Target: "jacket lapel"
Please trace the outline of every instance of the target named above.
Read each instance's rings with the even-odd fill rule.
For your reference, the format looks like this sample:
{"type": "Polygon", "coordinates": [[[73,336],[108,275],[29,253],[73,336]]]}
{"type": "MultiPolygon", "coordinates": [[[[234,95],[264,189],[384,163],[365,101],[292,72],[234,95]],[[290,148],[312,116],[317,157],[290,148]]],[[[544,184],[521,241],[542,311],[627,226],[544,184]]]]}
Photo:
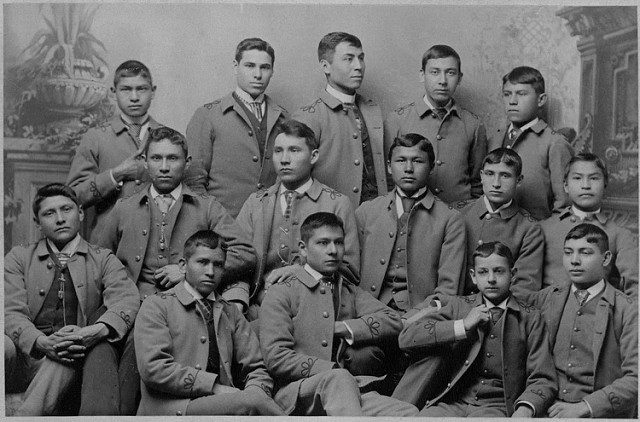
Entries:
{"type": "Polygon", "coordinates": [[[265,95],[265,100],[267,112],[267,132],[266,136],[268,137],[276,123],[279,117],[282,113],[280,107],[274,107],[270,97],[265,95]]]}
{"type": "Polygon", "coordinates": [[[562,287],[564,288],[555,287],[548,297],[547,300],[548,307],[545,311],[547,328],[549,331],[550,344],[555,344],[555,342],[561,318],[570,290],[569,286],[562,287]]]}
{"type": "Polygon", "coordinates": [[[610,309],[615,305],[615,292],[608,282],[605,282],[605,289],[601,297],[598,302],[596,310],[595,321],[593,345],[594,371],[599,361],[600,354],[602,350],[609,318],[611,315],[610,309]]]}
{"type": "Polygon", "coordinates": [[[71,276],[81,313],[78,317],[78,321],[86,321],[87,315],[86,309],[87,307],[87,283],[92,281],[87,273],[86,256],[88,252],[88,243],[82,238],[75,254],[69,261],[67,265],[71,276]]]}

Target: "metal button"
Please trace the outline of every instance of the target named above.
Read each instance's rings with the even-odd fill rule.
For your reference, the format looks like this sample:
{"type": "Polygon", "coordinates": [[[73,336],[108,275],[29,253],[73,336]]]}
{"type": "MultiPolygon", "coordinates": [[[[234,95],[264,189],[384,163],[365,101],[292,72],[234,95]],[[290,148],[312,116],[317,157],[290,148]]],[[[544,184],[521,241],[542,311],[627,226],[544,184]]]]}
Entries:
{"type": "Polygon", "coordinates": [[[441,165],[443,164],[441,160],[437,160],[436,163],[436,164],[440,166],[441,165]]]}
{"type": "Polygon", "coordinates": [[[182,414],[182,412],[181,411],[177,411],[176,414],[177,416],[181,416],[182,414]]]}
{"type": "Polygon", "coordinates": [[[53,266],[52,262],[47,262],[47,267],[48,269],[52,269],[53,267],[53,266]]]}
{"type": "Polygon", "coordinates": [[[248,134],[248,136],[251,136],[249,137],[253,136],[253,132],[251,131],[249,131],[248,134]]]}
{"type": "Polygon", "coordinates": [[[485,374],[488,373],[488,369],[484,369],[484,371],[483,371],[485,374]]]}
{"type": "Polygon", "coordinates": [[[321,344],[324,348],[325,347],[328,345],[328,342],[325,340],[322,340],[321,344]]]}
{"type": "Polygon", "coordinates": [[[437,195],[438,193],[442,192],[442,189],[438,188],[435,188],[434,191],[437,195]]]}
{"type": "Polygon", "coordinates": [[[376,290],[376,286],[374,285],[373,285],[370,287],[371,291],[375,291],[376,290]]]}
{"type": "Polygon", "coordinates": [[[320,291],[321,294],[325,294],[326,291],[324,287],[321,287],[319,291],[320,291]]]}
{"type": "Polygon", "coordinates": [[[142,235],[145,236],[147,235],[148,231],[145,229],[142,230],[142,235]]]}
{"type": "Polygon", "coordinates": [[[478,396],[476,396],[475,395],[474,400],[478,401],[478,396]]]}
{"type": "Polygon", "coordinates": [[[575,216],[571,216],[573,217],[570,217],[570,220],[573,224],[574,223],[578,220],[577,219],[575,216]]]}
{"type": "Polygon", "coordinates": [[[195,366],[195,370],[196,369],[200,370],[201,369],[201,365],[200,364],[196,364],[195,366]]]}
{"type": "Polygon", "coordinates": [[[443,139],[441,135],[437,135],[436,138],[438,140],[442,140],[443,139]]]}
{"type": "Polygon", "coordinates": [[[323,316],[324,318],[328,318],[329,316],[328,312],[323,312],[323,316]]]}
{"type": "Polygon", "coordinates": [[[511,145],[506,145],[508,146],[505,148],[510,149],[513,147],[511,145]]]}
{"type": "Polygon", "coordinates": [[[40,291],[39,289],[39,294],[40,296],[44,296],[45,294],[45,290],[41,289],[40,291]]]}
{"type": "Polygon", "coordinates": [[[254,162],[258,162],[259,159],[257,155],[256,157],[255,154],[252,158],[252,159],[254,162]]]}
{"type": "Polygon", "coordinates": [[[161,260],[162,260],[166,257],[163,255],[158,255],[158,259],[161,260]]]}
{"type": "Polygon", "coordinates": [[[386,263],[385,259],[380,259],[380,264],[385,264],[386,263]]]}
{"type": "Polygon", "coordinates": [[[573,366],[572,363],[568,363],[567,367],[568,366],[570,368],[573,366]]]}
{"type": "Polygon", "coordinates": [[[355,161],[354,159],[354,163],[356,166],[360,165],[360,160],[356,159],[355,161]]]}
{"type": "Polygon", "coordinates": [[[262,183],[258,183],[257,186],[258,189],[260,189],[264,186],[263,185],[262,183]]]}
{"type": "Polygon", "coordinates": [[[577,349],[576,348],[576,346],[572,344],[571,346],[570,344],[570,348],[573,350],[577,349]]]}
{"type": "Polygon", "coordinates": [[[394,237],[394,232],[389,232],[389,236],[392,237],[394,237]]]}
{"type": "Polygon", "coordinates": [[[485,380],[481,380],[481,384],[484,385],[485,384],[485,380]]]}
{"type": "Polygon", "coordinates": [[[358,133],[354,132],[353,134],[353,138],[356,139],[358,138],[358,133]]]}
{"type": "Polygon", "coordinates": [[[135,261],[139,262],[141,259],[142,258],[138,255],[136,256],[135,257],[135,261]]]}
{"type": "Polygon", "coordinates": [[[402,252],[402,248],[400,247],[399,247],[395,250],[399,253],[402,252]]]}
{"type": "Polygon", "coordinates": [[[465,360],[464,365],[469,365],[469,360],[465,360]]]}
{"type": "Polygon", "coordinates": [[[493,334],[491,334],[490,337],[491,339],[495,339],[496,336],[493,334]]]}
{"type": "Polygon", "coordinates": [[[148,296],[146,293],[144,296],[144,298],[145,300],[148,296]]]}
{"type": "Polygon", "coordinates": [[[357,187],[353,187],[352,190],[354,193],[358,193],[359,192],[359,188],[357,187]]]}
{"type": "Polygon", "coordinates": [[[483,245],[483,241],[482,240],[478,240],[477,243],[479,245],[483,245]]]}
{"type": "Polygon", "coordinates": [[[205,336],[201,336],[200,338],[200,342],[203,343],[204,343],[208,340],[207,339],[205,336]]]}
{"type": "Polygon", "coordinates": [[[579,310],[577,313],[578,316],[581,316],[582,314],[581,310],[580,312],[579,310]]]}
{"type": "Polygon", "coordinates": [[[141,180],[135,180],[136,185],[139,185],[143,182],[141,180]]]}
{"type": "Polygon", "coordinates": [[[491,220],[492,218],[493,217],[489,214],[486,214],[485,219],[487,220],[491,220]]]}
{"type": "Polygon", "coordinates": [[[491,353],[487,352],[486,355],[487,357],[491,357],[492,356],[491,353]]]}
{"type": "Polygon", "coordinates": [[[565,395],[566,393],[567,395],[568,391],[567,389],[563,389],[562,391],[565,395]]]}
{"type": "Polygon", "coordinates": [[[286,245],[285,244],[281,244],[280,247],[281,249],[285,249],[286,247],[286,245]]]}
{"type": "Polygon", "coordinates": [[[450,381],[448,384],[447,382],[447,388],[450,388],[452,384],[451,383],[450,381]]]}
{"type": "Polygon", "coordinates": [[[580,330],[576,327],[574,327],[573,330],[574,332],[578,332],[580,330]]]}

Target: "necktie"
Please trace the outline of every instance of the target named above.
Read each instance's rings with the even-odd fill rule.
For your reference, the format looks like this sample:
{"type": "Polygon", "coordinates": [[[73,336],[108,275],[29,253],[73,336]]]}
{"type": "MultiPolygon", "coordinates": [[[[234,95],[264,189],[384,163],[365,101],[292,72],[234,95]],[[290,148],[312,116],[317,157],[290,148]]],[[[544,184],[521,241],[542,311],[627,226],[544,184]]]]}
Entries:
{"type": "Polygon", "coordinates": [[[442,120],[446,117],[447,111],[447,109],[445,108],[438,108],[434,109],[435,114],[437,115],[440,120],[442,120]]]}
{"type": "Polygon", "coordinates": [[[173,197],[169,194],[161,194],[156,197],[155,200],[158,207],[162,213],[166,214],[168,211],[173,202],[173,197]]]}
{"type": "Polygon", "coordinates": [[[513,127],[509,132],[509,141],[512,143],[516,141],[521,134],[523,132],[518,128],[513,127]]]}
{"type": "Polygon", "coordinates": [[[587,290],[581,289],[577,289],[574,293],[579,305],[583,306],[590,294],[587,290]]]}
{"type": "Polygon", "coordinates": [[[401,199],[403,207],[404,213],[409,213],[413,207],[416,201],[416,198],[412,198],[403,196],[401,196],[401,199]]]}
{"type": "Polygon", "coordinates": [[[321,280],[324,284],[326,286],[331,289],[332,294],[332,298],[334,310],[334,317],[337,319],[339,311],[339,289],[337,281],[333,277],[327,276],[323,276],[321,280]]]}
{"type": "Polygon", "coordinates": [[[71,256],[67,254],[61,252],[56,254],[57,259],[60,264],[61,269],[65,268],[67,265],[68,260],[69,262],[70,257],[71,256]]]}
{"type": "Polygon", "coordinates": [[[256,102],[249,102],[248,104],[256,118],[260,121],[262,120],[262,103],[260,102],[254,101],[256,102]]]}
{"type": "Polygon", "coordinates": [[[490,311],[492,323],[494,324],[498,322],[504,311],[502,308],[498,307],[493,307],[488,311],[490,311]]]}
{"type": "Polygon", "coordinates": [[[202,299],[196,301],[196,302],[202,314],[207,322],[208,323],[212,322],[213,320],[213,305],[211,300],[209,299],[204,298],[202,299]]]}
{"type": "Polygon", "coordinates": [[[286,208],[284,214],[285,221],[289,219],[291,215],[293,198],[296,193],[294,190],[286,190],[284,193],[285,198],[286,202],[286,208]]]}

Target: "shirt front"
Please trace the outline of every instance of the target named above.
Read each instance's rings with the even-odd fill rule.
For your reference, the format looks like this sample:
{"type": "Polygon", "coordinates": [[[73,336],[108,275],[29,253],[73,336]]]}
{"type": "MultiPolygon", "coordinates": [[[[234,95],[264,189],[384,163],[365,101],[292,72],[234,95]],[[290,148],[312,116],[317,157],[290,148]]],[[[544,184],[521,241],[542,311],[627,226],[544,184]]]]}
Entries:
{"type": "Polygon", "coordinates": [[[79,232],[76,236],[63,247],[62,251],[59,251],[55,244],[48,239],[47,238],[47,242],[50,247],[52,252],[56,254],[59,253],[66,253],[69,257],[73,256],[76,252],[81,239],[79,232]]]}
{"type": "MultiPolygon", "coordinates": [[[[279,189],[279,197],[281,209],[283,216],[287,207],[286,200],[284,193],[288,190],[282,183],[279,189]]],[[[309,178],[306,182],[294,190],[299,196],[304,195],[313,184],[313,179],[309,178]]]]}
{"type": "MultiPolygon", "coordinates": [[[[605,286],[605,282],[604,280],[600,280],[599,282],[587,289],[586,290],[589,294],[585,300],[583,305],[587,303],[592,299],[597,296],[600,292],[604,290],[605,286]]],[[[573,295],[578,289],[573,283],[571,286],[571,291],[573,295]]]]}
{"type": "MultiPolygon", "coordinates": [[[[398,216],[402,216],[405,211],[401,199],[408,196],[401,188],[397,187],[396,190],[396,196],[395,200],[396,206],[396,211],[398,216]]],[[[413,194],[410,198],[418,198],[423,195],[426,191],[428,187],[423,187],[413,194]]]]}
{"type": "MultiPolygon", "coordinates": [[[[434,113],[436,112],[438,108],[436,107],[430,102],[427,94],[425,94],[423,98],[423,99],[425,103],[434,113]]],[[[450,99],[448,103],[443,107],[446,111],[448,113],[453,105],[453,101],[450,99]]]]}
{"type": "MultiPolygon", "coordinates": [[[[183,283],[184,288],[192,295],[194,299],[198,301],[203,299],[203,296],[197,291],[185,280],[183,283]]],[[[215,302],[215,292],[211,292],[207,297],[207,299],[212,300],[210,301],[215,302]]]]}
{"type": "Polygon", "coordinates": [[[600,213],[602,208],[598,208],[596,211],[592,212],[588,212],[578,209],[575,205],[571,205],[571,210],[572,214],[578,217],[582,220],[584,220],[587,218],[593,217],[595,215],[600,213]]]}
{"type": "Polygon", "coordinates": [[[507,208],[512,205],[513,200],[511,200],[499,207],[498,209],[494,210],[493,209],[486,195],[484,195],[483,198],[487,211],[491,214],[496,214],[500,212],[502,210],[507,208]]]}
{"type": "MultiPolygon", "coordinates": [[[[519,128],[521,133],[523,133],[528,129],[532,127],[539,122],[539,118],[537,117],[532,120],[519,128]]],[[[508,128],[507,133],[510,133],[515,127],[513,123],[510,123],[509,127],[508,128]]]]}
{"type": "MultiPolygon", "coordinates": [[[[179,198],[182,192],[182,183],[180,183],[176,188],[169,193],[169,194],[172,198],[172,203],[169,208],[170,209],[176,202],[179,198]]],[[[161,195],[152,184],[150,187],[150,193],[155,202],[157,197],[161,195]]]]}
{"type": "Polygon", "coordinates": [[[264,117],[266,107],[266,103],[264,100],[265,96],[263,92],[257,97],[255,99],[249,94],[245,91],[240,88],[241,87],[236,87],[235,91],[234,91],[237,96],[250,108],[251,108],[250,104],[256,102],[260,104],[261,109],[261,113],[264,117]]]}

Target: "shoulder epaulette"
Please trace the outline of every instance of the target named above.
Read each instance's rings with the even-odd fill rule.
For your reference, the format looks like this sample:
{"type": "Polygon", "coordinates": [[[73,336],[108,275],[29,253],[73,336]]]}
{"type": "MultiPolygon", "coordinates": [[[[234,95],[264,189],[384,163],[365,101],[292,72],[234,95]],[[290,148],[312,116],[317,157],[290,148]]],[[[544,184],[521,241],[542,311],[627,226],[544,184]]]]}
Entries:
{"type": "Polygon", "coordinates": [[[162,299],[166,299],[169,297],[174,297],[177,295],[173,292],[161,292],[159,291],[153,294],[156,295],[162,299]]]}
{"type": "Polygon", "coordinates": [[[343,196],[342,193],[338,192],[338,191],[328,187],[323,187],[321,190],[329,195],[331,199],[335,199],[343,196]]]}
{"type": "Polygon", "coordinates": [[[314,102],[308,105],[304,106],[301,107],[300,110],[310,113],[315,113],[315,106],[322,102],[321,98],[317,98],[314,102]]]}
{"type": "Polygon", "coordinates": [[[633,304],[633,298],[627,294],[617,289],[615,289],[615,295],[621,298],[626,300],[628,304],[633,304]]]}
{"type": "Polygon", "coordinates": [[[411,103],[405,105],[397,108],[393,111],[398,115],[403,115],[406,110],[410,108],[415,106],[415,102],[411,102],[411,103]]]}

